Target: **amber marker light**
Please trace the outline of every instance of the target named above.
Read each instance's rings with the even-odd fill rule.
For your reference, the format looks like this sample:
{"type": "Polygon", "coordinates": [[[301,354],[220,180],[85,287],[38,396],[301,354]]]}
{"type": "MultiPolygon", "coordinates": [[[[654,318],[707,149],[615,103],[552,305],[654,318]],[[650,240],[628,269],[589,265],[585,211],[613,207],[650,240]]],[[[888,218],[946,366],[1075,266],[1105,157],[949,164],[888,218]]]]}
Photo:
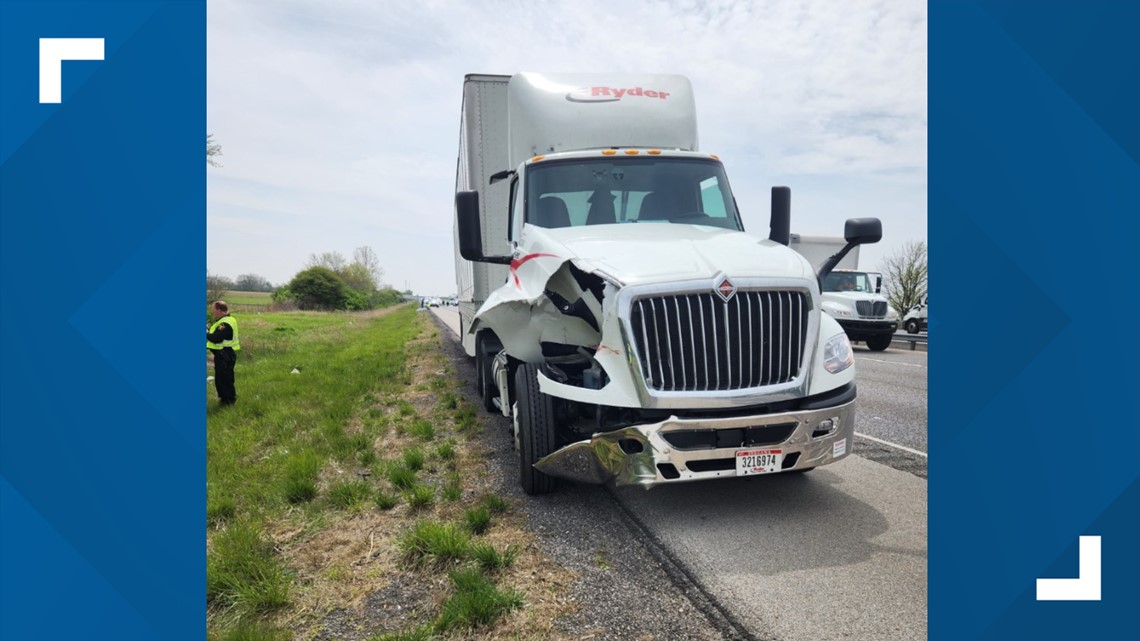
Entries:
{"type": "Polygon", "coordinates": [[[617,154],[616,150],[610,149],[605,149],[600,152],[604,155],[611,156],[617,154]]]}
{"type": "Polygon", "coordinates": [[[710,157],[716,160],[719,160],[719,156],[715,154],[710,154],[710,157]]]}
{"type": "Polygon", "coordinates": [[[538,156],[534,156],[531,160],[533,162],[537,162],[541,161],[546,157],[542,155],[536,155],[538,156]]]}
{"type": "Polygon", "coordinates": [[[647,151],[648,154],[653,155],[659,155],[661,154],[661,150],[656,149],[652,149],[647,151]]]}

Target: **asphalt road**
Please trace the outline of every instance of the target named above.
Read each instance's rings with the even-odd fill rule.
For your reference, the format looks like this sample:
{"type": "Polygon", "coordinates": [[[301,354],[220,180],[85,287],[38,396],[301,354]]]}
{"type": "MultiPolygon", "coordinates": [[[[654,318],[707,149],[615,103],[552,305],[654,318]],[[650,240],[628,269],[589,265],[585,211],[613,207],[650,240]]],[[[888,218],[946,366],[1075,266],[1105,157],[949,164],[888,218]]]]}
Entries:
{"type": "Polygon", "coordinates": [[[858,398],[856,432],[927,453],[927,352],[893,348],[880,352],[872,352],[862,344],[854,346],[857,372],[858,398]]]}
{"type": "MultiPolygon", "coordinates": [[[[776,475],[663,486],[648,491],[638,488],[589,489],[573,487],[572,494],[588,493],[598,501],[610,496],[631,523],[632,535],[681,571],[672,573],[674,585],[708,598],[702,612],[713,606],[726,622],[729,637],[787,641],[855,639],[894,641],[926,639],[927,505],[925,458],[880,442],[898,438],[909,449],[926,451],[926,354],[901,350],[872,352],[856,347],[860,397],[856,430],[876,440],[857,439],[852,457],[804,475],[776,475]]],[[[438,308],[435,313],[454,330],[459,326],[455,308],[438,308]]],[[[527,499],[540,504],[546,497],[527,499]]]]}

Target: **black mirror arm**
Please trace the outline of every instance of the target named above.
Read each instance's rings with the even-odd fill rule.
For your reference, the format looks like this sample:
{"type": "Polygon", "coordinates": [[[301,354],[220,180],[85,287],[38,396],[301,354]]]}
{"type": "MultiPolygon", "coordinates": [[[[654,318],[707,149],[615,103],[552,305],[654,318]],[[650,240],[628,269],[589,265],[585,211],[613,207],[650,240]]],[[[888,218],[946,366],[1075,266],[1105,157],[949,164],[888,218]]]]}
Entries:
{"type": "Polygon", "coordinates": [[[833,270],[838,264],[852,249],[860,244],[859,242],[848,242],[840,251],[830,257],[820,268],[817,274],[817,278],[819,282],[820,291],[823,292],[823,281],[833,270]]]}

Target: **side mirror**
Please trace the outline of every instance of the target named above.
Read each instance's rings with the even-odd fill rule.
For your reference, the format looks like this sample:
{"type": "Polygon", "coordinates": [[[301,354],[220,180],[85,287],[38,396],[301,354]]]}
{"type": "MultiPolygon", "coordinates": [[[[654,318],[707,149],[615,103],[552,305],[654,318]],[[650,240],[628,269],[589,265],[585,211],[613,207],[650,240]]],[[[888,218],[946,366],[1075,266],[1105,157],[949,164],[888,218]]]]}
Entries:
{"type": "Polygon", "coordinates": [[[464,259],[475,262],[509,264],[512,259],[508,256],[483,256],[478,191],[463,191],[457,193],[455,199],[458,237],[461,255],[464,259]]]}
{"type": "Polygon", "coordinates": [[[846,220],[844,237],[847,242],[846,246],[837,253],[829,258],[820,268],[817,277],[822,286],[822,282],[826,277],[850,250],[859,245],[880,242],[882,235],[881,221],[876,218],[858,218],[846,220]]]}
{"type": "Polygon", "coordinates": [[[855,218],[846,220],[845,226],[844,237],[847,242],[852,245],[871,244],[879,242],[882,237],[882,230],[881,221],[876,218],[855,218]]]}
{"type": "Polygon", "coordinates": [[[882,277],[881,275],[876,277],[875,293],[881,293],[882,283],[882,277]]]}

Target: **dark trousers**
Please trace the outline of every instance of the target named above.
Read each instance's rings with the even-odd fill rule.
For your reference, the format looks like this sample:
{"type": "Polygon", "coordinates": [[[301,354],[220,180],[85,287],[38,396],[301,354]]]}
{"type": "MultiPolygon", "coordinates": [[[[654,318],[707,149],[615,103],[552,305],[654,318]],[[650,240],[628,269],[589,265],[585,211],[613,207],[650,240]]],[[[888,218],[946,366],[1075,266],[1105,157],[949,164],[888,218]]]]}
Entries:
{"type": "Polygon", "coordinates": [[[233,404],[236,400],[235,378],[234,369],[236,361],[236,353],[231,349],[214,350],[215,388],[221,404],[233,404]]]}

